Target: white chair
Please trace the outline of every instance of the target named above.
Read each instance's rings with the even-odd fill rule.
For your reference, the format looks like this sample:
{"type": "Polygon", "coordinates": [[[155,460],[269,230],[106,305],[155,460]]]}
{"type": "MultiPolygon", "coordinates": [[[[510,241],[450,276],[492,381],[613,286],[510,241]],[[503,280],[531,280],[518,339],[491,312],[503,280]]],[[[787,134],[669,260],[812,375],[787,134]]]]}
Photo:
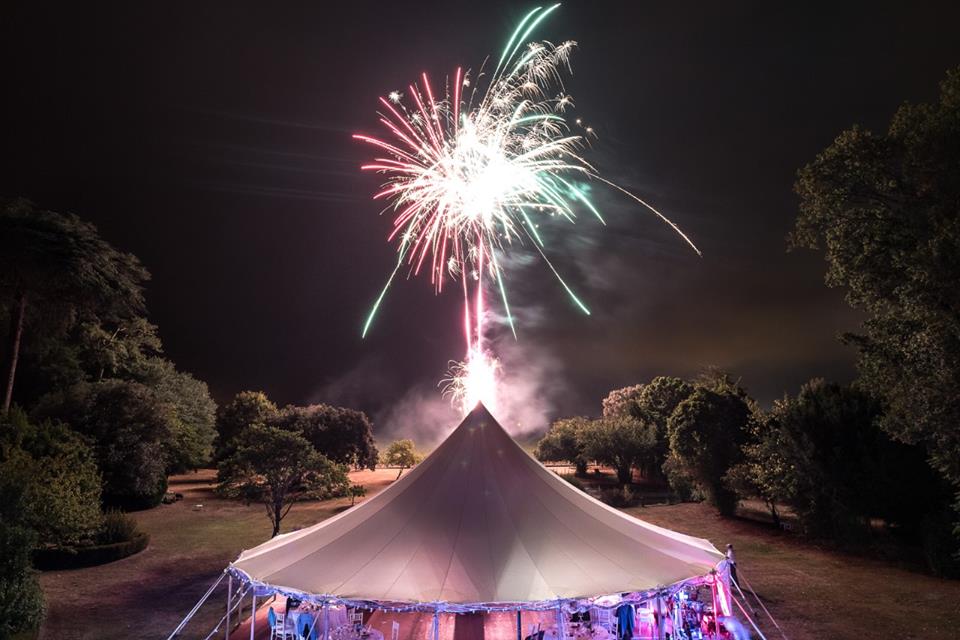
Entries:
{"type": "Polygon", "coordinates": [[[363,615],[361,611],[357,610],[350,611],[350,622],[352,626],[358,623],[362,625],[363,623],[363,615]]]}
{"type": "Polygon", "coordinates": [[[284,613],[277,613],[271,607],[270,611],[274,613],[273,619],[270,630],[270,640],[286,640],[293,637],[293,634],[286,629],[286,617],[284,613]]]}
{"type": "Polygon", "coordinates": [[[607,608],[598,607],[596,610],[596,623],[601,627],[605,629],[616,639],[617,623],[617,618],[613,613],[613,611],[607,608]]]}
{"type": "Polygon", "coordinates": [[[399,631],[400,627],[399,622],[393,621],[391,627],[391,640],[399,640],[399,631]]]}

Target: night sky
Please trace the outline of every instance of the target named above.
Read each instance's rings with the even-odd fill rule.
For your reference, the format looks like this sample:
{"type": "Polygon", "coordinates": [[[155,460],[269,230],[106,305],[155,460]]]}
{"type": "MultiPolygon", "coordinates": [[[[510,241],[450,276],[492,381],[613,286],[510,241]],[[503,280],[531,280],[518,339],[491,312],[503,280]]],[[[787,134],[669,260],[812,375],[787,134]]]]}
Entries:
{"type": "MultiPolygon", "coordinates": [[[[358,170],[370,151],[349,138],[352,132],[377,133],[376,99],[427,72],[439,80],[458,65],[477,68],[487,54],[496,54],[531,3],[315,2],[304,3],[226,2],[41,3],[5,4],[0,19],[3,124],[0,195],[26,195],[43,207],[73,212],[96,223],[108,241],[139,256],[152,274],[148,305],[171,359],[206,382],[220,402],[241,389],[263,389],[279,403],[344,402],[368,411],[389,431],[393,407],[436,395],[435,386],[450,359],[463,357],[457,293],[435,297],[428,279],[403,280],[392,290],[368,339],[360,340],[360,323],[396,259],[384,239],[391,222],[370,199],[380,180],[358,170]]],[[[508,283],[520,322],[518,343],[498,332],[497,344],[514,378],[525,378],[543,416],[597,412],[605,391],[662,374],[691,375],[706,364],[727,367],[764,404],[817,375],[844,382],[854,377],[853,353],[835,337],[858,326],[859,318],[823,280],[822,254],[786,251],[785,237],[796,214],[795,172],[852,123],[881,129],[901,101],[931,101],[947,69],[960,64],[959,3],[742,3],[567,2],[538,32],[542,39],[579,42],[567,87],[581,116],[600,136],[587,156],[601,173],[656,204],[690,234],[705,254],[700,259],[655,218],[609,191],[593,191],[609,223],[605,229],[586,215],[574,226],[548,229],[552,258],[594,312],[588,318],[573,307],[542,263],[518,260],[508,283]]]]}

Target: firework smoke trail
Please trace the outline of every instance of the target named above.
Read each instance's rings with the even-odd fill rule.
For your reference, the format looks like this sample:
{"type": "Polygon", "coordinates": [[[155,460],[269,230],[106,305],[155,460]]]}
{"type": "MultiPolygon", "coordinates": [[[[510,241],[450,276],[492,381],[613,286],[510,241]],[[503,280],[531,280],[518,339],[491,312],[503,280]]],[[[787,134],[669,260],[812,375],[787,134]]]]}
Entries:
{"type": "Polygon", "coordinates": [[[361,168],[385,175],[385,183],[373,199],[384,199],[395,216],[388,242],[398,242],[398,261],[365,320],[362,333],[365,337],[397,273],[406,268],[410,277],[426,269],[438,294],[449,279],[460,280],[464,301],[465,362],[452,364],[445,389],[469,411],[478,400],[494,405],[497,362],[484,348],[484,283],[491,280],[499,294],[509,326],[516,337],[500,256],[516,244],[531,243],[576,306],[589,315],[589,310],[562,277],[547,256],[543,240],[537,230],[538,221],[557,217],[573,223],[578,209],[587,211],[603,223],[603,217],[576,182],[595,180],[611,186],[641,204],[673,228],[699,255],[697,247],[671,220],[643,200],[602,177],[581,155],[592,129],[574,133],[562,114],[574,102],[564,89],[561,70],[570,71],[569,57],[577,43],[526,42],[531,33],[558,5],[531,10],[515,29],[488,80],[481,69],[476,80],[485,79],[486,91],[479,91],[469,73],[458,67],[438,97],[426,73],[404,93],[394,91],[380,101],[379,121],[390,134],[386,139],[357,134],[353,137],[376,148],[379,156],[361,168]]]}

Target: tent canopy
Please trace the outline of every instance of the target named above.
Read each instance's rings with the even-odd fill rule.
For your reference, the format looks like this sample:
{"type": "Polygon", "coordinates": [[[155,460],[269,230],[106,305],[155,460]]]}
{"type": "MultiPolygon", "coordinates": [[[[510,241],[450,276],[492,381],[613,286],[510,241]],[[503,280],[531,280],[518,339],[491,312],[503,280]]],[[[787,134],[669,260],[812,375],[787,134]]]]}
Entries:
{"type": "Polygon", "coordinates": [[[723,556],[710,542],[651,525],[612,508],[579,491],[526,453],[504,430],[482,405],[478,405],[430,456],[382,492],[336,516],[311,527],[277,537],[241,554],[230,568],[245,579],[282,590],[349,600],[400,603],[444,603],[479,606],[500,603],[534,603],[654,589],[709,572],[723,556]]]}

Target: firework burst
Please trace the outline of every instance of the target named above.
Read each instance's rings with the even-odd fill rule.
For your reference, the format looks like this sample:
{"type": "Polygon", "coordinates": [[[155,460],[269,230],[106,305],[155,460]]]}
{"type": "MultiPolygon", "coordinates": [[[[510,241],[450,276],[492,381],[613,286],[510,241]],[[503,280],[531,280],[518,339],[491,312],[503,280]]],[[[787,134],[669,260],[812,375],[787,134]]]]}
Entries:
{"type": "Polygon", "coordinates": [[[563,115],[574,103],[564,87],[562,73],[570,71],[570,57],[577,43],[526,42],[529,35],[558,5],[532,10],[517,27],[489,77],[481,70],[474,79],[460,68],[438,87],[424,74],[404,92],[395,90],[380,100],[379,120],[389,135],[385,139],[358,134],[353,137],[376,148],[379,156],[361,168],[383,174],[386,183],[373,198],[389,202],[384,211],[393,211],[393,227],[387,241],[397,243],[397,263],[363,325],[365,337],[389,288],[402,269],[415,276],[426,270],[438,294],[450,280],[458,283],[464,297],[463,320],[467,359],[451,368],[445,389],[469,411],[479,401],[494,405],[496,363],[484,346],[484,283],[495,284],[509,326],[516,337],[501,257],[515,245],[532,245],[577,307],[589,315],[589,309],[566,283],[548,257],[537,224],[547,220],[575,221],[578,212],[587,212],[603,224],[603,218],[579,183],[600,181],[640,203],[668,224],[699,254],[695,245],[675,224],[643,200],[603,178],[581,155],[594,131],[577,120],[572,128],[563,115]]]}

